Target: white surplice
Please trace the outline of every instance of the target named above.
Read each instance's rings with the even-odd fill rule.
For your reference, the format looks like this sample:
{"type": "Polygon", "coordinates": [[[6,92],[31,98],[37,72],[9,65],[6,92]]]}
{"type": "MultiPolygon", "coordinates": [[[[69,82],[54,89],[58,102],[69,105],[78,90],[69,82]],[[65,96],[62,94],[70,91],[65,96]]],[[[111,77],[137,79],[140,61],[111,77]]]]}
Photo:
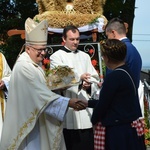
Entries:
{"type": "Polygon", "coordinates": [[[0,145],[0,150],[60,150],[60,143],[62,135],[62,128],[63,124],[62,121],[68,107],[69,98],[62,97],[54,93],[46,86],[46,82],[44,73],[41,67],[33,62],[25,51],[19,58],[16,63],[13,69],[11,77],[6,112],[0,145]],[[53,109],[53,111],[50,110],[53,109]]]}
{"type": "Polygon", "coordinates": [[[4,96],[3,99],[4,97],[3,101],[4,111],[3,109],[1,103],[0,106],[0,138],[1,140],[1,136],[3,123],[3,121],[2,112],[3,110],[5,114],[6,101],[5,97],[7,97],[9,85],[10,76],[11,74],[11,70],[3,54],[1,53],[0,52],[1,58],[3,60],[0,60],[2,63],[0,67],[1,68],[0,71],[3,71],[1,72],[2,76],[1,74],[1,79],[0,80],[3,80],[6,88],[6,91],[1,90],[4,96]]]}
{"type": "Polygon", "coordinates": [[[144,85],[140,79],[138,91],[138,93],[140,105],[142,114],[142,118],[144,118],[144,85]]]}
{"type": "MultiPolygon", "coordinates": [[[[84,73],[89,73],[97,78],[97,82],[99,79],[99,77],[97,72],[93,66],[91,62],[91,59],[88,54],[79,50],[76,52],[65,52],[65,51],[60,49],[50,56],[50,62],[51,68],[54,68],[55,66],[62,65],[68,66],[72,68],[75,73],[75,75],[77,82],[81,82],[80,79],[81,75],[84,73]]],[[[71,129],[87,129],[92,127],[91,121],[90,120],[92,113],[92,109],[90,108],[86,108],[86,110],[79,111],[75,111],[71,108],[69,108],[69,109],[67,112],[64,123],[64,128],[71,129]]],[[[86,91],[82,89],[80,90],[78,90],[79,85],[78,87],[78,85],[67,89],[67,90],[63,92],[64,96],[71,97],[76,97],[76,98],[88,100],[90,96],[88,95],[86,91]]],[[[98,89],[97,84],[93,83],[92,85],[91,83],[91,95],[98,89]]]]}

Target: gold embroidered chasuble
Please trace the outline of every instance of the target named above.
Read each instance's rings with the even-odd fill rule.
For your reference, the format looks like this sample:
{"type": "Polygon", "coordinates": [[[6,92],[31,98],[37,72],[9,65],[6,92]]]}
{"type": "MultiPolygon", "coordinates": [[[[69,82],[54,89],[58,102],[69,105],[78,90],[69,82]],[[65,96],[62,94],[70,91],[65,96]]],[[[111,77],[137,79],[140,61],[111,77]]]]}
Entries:
{"type": "Polygon", "coordinates": [[[25,51],[19,58],[16,63],[13,69],[10,82],[9,92],[5,118],[4,123],[4,127],[2,133],[2,139],[0,145],[0,150],[18,150],[21,144],[25,141],[26,137],[30,136],[30,133],[39,121],[40,144],[40,150],[60,150],[60,142],[62,134],[62,130],[63,126],[61,122],[56,119],[52,117],[47,117],[44,111],[47,106],[54,100],[58,99],[60,96],[54,93],[46,86],[46,82],[43,70],[29,58],[28,54],[25,51]]]}
{"type": "MultiPolygon", "coordinates": [[[[1,89],[0,92],[0,102],[1,108],[1,112],[0,112],[2,116],[2,120],[4,120],[4,109],[5,105],[4,107],[5,103],[5,100],[4,93],[1,89]]],[[[2,55],[0,52],[0,81],[2,79],[3,75],[3,62],[2,55]]]]}
{"type": "Polygon", "coordinates": [[[3,124],[5,112],[6,104],[5,93],[7,96],[9,82],[11,73],[11,70],[8,64],[7,63],[7,62],[3,54],[1,52],[0,54],[0,80],[3,80],[4,84],[5,82],[5,86],[6,90],[5,91],[1,90],[0,91],[0,138],[1,140],[1,135],[3,124]]]}

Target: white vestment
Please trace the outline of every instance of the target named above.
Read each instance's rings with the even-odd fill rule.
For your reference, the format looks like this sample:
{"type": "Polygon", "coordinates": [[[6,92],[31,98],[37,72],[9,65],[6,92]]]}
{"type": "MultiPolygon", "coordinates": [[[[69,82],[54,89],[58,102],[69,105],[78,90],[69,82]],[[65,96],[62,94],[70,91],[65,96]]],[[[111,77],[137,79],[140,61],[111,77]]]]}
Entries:
{"type": "Polygon", "coordinates": [[[0,61],[2,62],[1,66],[2,65],[0,68],[2,68],[0,70],[2,74],[0,81],[1,80],[3,80],[6,88],[6,91],[1,90],[4,96],[5,96],[3,100],[3,106],[1,104],[0,102],[0,139],[1,141],[1,137],[3,122],[2,112],[3,110],[5,114],[6,101],[5,97],[7,97],[8,91],[9,83],[11,72],[11,70],[3,54],[1,53],[0,53],[2,61],[1,59],[0,61]],[[1,107],[5,107],[3,108],[1,107]]]}
{"type": "Polygon", "coordinates": [[[25,51],[19,58],[16,63],[13,69],[10,81],[10,84],[8,96],[8,100],[6,109],[6,113],[2,132],[2,136],[0,146],[0,150],[60,150],[60,143],[62,135],[62,125],[63,127],[62,121],[66,112],[69,100],[69,98],[65,98],[52,92],[46,85],[45,75],[41,67],[33,62],[25,51]],[[54,107],[54,111],[50,110],[54,107]]]}
{"type": "Polygon", "coordinates": [[[138,91],[138,93],[140,104],[142,114],[142,118],[144,118],[144,85],[140,79],[138,91]]]}
{"type": "MultiPolygon", "coordinates": [[[[89,73],[93,76],[97,77],[97,80],[99,80],[99,77],[97,72],[93,66],[91,62],[91,59],[88,54],[79,50],[76,52],[66,52],[63,50],[59,50],[50,56],[50,62],[51,68],[55,68],[53,67],[60,65],[65,65],[71,67],[75,73],[76,80],[81,83],[80,79],[81,75],[85,73],[89,73]]],[[[75,111],[71,108],[69,108],[69,109],[67,112],[64,123],[64,128],[71,129],[87,129],[92,127],[91,121],[90,121],[92,113],[92,109],[90,108],[86,108],[85,110],[79,111],[75,111]]],[[[82,89],[80,91],[78,85],[67,89],[67,90],[63,92],[64,96],[69,97],[76,97],[76,98],[88,100],[89,98],[89,96],[86,91],[82,89]]],[[[93,83],[91,86],[91,94],[92,94],[98,89],[97,84],[93,83]]]]}

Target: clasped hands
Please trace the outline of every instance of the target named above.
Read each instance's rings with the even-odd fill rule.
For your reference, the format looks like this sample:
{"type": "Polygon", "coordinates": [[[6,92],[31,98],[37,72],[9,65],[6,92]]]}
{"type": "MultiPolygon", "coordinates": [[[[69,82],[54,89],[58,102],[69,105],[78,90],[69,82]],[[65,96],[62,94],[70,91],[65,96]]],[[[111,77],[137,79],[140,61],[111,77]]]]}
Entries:
{"type": "Polygon", "coordinates": [[[69,107],[70,107],[77,111],[81,110],[86,109],[86,108],[88,105],[88,101],[87,100],[83,100],[75,98],[71,98],[73,99],[70,99],[69,103],[69,107]]]}

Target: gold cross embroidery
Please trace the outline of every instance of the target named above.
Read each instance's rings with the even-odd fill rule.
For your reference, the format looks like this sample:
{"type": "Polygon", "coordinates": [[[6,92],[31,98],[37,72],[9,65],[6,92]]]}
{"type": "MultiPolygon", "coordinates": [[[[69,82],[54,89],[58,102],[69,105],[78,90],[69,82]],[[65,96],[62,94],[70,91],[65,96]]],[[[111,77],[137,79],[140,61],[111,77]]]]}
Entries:
{"type": "Polygon", "coordinates": [[[43,30],[45,31],[45,35],[47,32],[47,28],[46,24],[44,24],[44,28],[40,29],[43,30]]]}

